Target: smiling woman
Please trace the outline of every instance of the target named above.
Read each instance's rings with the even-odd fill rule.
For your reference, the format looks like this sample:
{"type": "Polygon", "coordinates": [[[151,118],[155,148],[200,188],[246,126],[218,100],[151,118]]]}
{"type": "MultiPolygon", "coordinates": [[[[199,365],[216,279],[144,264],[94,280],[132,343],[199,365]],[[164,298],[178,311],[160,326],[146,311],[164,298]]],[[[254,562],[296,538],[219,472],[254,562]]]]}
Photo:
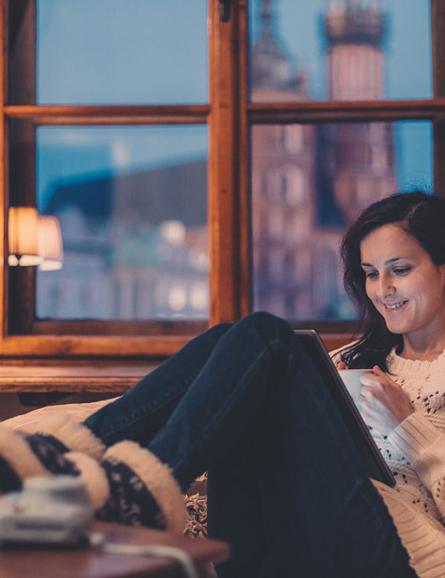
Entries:
{"type": "Polygon", "coordinates": [[[362,266],[366,276],[366,292],[376,309],[383,317],[390,332],[403,335],[403,347],[404,357],[418,359],[419,351],[427,351],[426,356],[435,356],[445,348],[445,265],[435,265],[430,256],[412,236],[404,230],[403,223],[385,225],[369,234],[361,243],[362,266]]]}
{"type": "Polygon", "coordinates": [[[386,369],[386,358],[392,347],[396,346],[398,352],[407,358],[420,359],[433,359],[445,348],[445,242],[443,231],[445,220],[445,204],[442,199],[419,192],[396,195],[373,204],[360,217],[345,237],[342,246],[342,253],[345,264],[345,287],[360,309],[364,323],[363,339],[342,353],[344,360],[349,367],[370,367],[370,355],[375,363],[386,369]]]}

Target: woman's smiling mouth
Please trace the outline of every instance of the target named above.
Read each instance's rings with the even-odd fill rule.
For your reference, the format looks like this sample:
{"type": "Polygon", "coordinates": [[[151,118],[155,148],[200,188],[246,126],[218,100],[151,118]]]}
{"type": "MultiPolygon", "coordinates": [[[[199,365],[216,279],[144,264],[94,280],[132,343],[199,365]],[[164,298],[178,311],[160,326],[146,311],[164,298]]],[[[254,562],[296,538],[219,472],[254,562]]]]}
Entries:
{"type": "Polygon", "coordinates": [[[393,311],[399,309],[408,302],[408,300],[404,300],[396,303],[390,303],[392,304],[387,303],[383,303],[385,310],[393,311]]]}

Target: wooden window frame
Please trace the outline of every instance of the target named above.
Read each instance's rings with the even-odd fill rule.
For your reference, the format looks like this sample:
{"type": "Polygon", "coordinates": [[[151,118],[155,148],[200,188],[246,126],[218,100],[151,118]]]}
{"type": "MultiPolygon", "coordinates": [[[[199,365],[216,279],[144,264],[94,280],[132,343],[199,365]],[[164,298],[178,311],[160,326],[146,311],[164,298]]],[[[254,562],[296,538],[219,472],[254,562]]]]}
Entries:
{"type": "MultiPolygon", "coordinates": [[[[6,227],[10,197],[9,172],[14,172],[14,179],[24,179],[15,189],[28,192],[26,197],[14,198],[14,204],[35,204],[34,128],[43,125],[104,125],[207,124],[209,133],[208,200],[209,245],[211,265],[209,281],[210,303],[210,324],[240,317],[238,282],[242,275],[240,263],[238,235],[235,229],[239,222],[239,193],[237,189],[238,172],[235,150],[239,145],[238,131],[240,110],[238,104],[238,49],[238,6],[234,7],[229,22],[221,22],[219,0],[208,0],[209,105],[171,106],[35,106],[35,0],[1,0],[3,72],[0,89],[2,130],[0,179],[3,184],[0,236],[2,240],[1,253],[5,260],[7,250],[6,227]],[[9,147],[11,131],[21,131],[31,150],[25,152],[26,171],[20,171],[13,151],[9,147]],[[20,45],[13,56],[21,61],[12,62],[12,56],[8,52],[8,38],[11,34],[20,45]],[[8,73],[8,65],[30,72],[17,77],[8,73]]],[[[0,351],[3,356],[115,357],[136,358],[147,356],[164,356],[172,353],[206,325],[199,322],[174,323],[140,322],[79,322],[61,321],[41,322],[33,320],[34,298],[34,274],[32,270],[3,268],[0,284],[0,351]],[[15,300],[16,287],[20,287],[20,301],[15,300]],[[84,335],[89,330],[97,335],[84,335]]]]}
{"type": "MultiPolygon", "coordinates": [[[[0,254],[6,263],[7,247],[7,216],[10,200],[10,178],[24,179],[19,189],[32,195],[27,198],[14,198],[14,204],[32,204],[35,184],[34,127],[42,125],[109,125],[206,124],[209,132],[208,193],[210,324],[237,319],[252,310],[250,174],[250,127],[256,124],[273,124],[372,121],[428,120],[433,123],[434,145],[434,186],[437,191],[445,190],[445,168],[441,164],[445,151],[445,47],[441,40],[445,32],[445,8],[440,0],[431,0],[434,95],[432,99],[360,102],[343,102],[261,103],[249,102],[247,0],[232,0],[229,21],[222,21],[219,0],[208,0],[209,105],[171,106],[61,106],[35,105],[35,0],[0,0],[1,32],[0,124],[0,182],[3,189],[0,193],[0,254]],[[26,136],[31,145],[26,153],[26,175],[22,177],[10,145],[10,135],[23,120],[30,131],[26,136]],[[8,51],[8,39],[12,34],[22,49],[14,52],[14,63],[8,51]],[[8,73],[10,65],[29,72],[19,78],[8,73]]],[[[0,278],[0,357],[128,358],[161,357],[172,354],[203,326],[199,323],[169,323],[161,325],[150,322],[32,322],[34,291],[32,271],[11,270],[4,266],[0,278]],[[21,298],[17,306],[14,294],[20,286],[21,298]],[[132,331],[138,335],[116,335],[132,331]],[[88,328],[96,334],[84,335],[88,328]]],[[[343,342],[353,329],[351,322],[311,323],[328,336],[328,346],[332,347],[343,342]]]]}

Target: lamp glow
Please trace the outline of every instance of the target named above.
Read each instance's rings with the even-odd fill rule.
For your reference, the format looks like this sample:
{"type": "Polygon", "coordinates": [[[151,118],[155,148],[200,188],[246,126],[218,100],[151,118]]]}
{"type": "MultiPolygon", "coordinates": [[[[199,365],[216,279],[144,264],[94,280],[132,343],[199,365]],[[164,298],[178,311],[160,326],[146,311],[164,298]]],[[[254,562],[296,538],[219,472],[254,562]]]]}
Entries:
{"type": "Polygon", "coordinates": [[[9,209],[8,222],[8,243],[9,249],[8,264],[11,266],[35,266],[40,264],[42,260],[38,252],[38,214],[36,209],[32,207],[12,207],[9,209]]]}
{"type": "Polygon", "coordinates": [[[38,221],[38,252],[42,260],[38,268],[43,271],[52,271],[61,269],[63,264],[63,246],[61,230],[59,220],[54,216],[39,216],[38,221]]]}

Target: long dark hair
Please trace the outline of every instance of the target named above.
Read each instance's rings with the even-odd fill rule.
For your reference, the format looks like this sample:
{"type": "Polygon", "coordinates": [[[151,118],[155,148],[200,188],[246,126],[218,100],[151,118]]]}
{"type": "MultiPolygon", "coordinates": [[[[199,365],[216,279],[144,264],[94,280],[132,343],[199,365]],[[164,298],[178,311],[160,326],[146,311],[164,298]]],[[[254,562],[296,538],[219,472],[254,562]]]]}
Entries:
{"type": "Polygon", "coordinates": [[[341,246],[341,255],[344,267],[344,283],[346,291],[358,308],[360,337],[358,341],[341,352],[341,356],[346,365],[351,368],[367,368],[376,364],[386,370],[386,357],[394,346],[399,354],[403,344],[402,336],[389,332],[383,318],[377,311],[365,292],[365,275],[361,266],[360,247],[361,241],[373,231],[386,224],[396,223],[415,239],[430,256],[436,267],[445,263],[445,199],[418,191],[409,193],[399,193],[375,202],[364,211],[346,233],[341,246]]]}

